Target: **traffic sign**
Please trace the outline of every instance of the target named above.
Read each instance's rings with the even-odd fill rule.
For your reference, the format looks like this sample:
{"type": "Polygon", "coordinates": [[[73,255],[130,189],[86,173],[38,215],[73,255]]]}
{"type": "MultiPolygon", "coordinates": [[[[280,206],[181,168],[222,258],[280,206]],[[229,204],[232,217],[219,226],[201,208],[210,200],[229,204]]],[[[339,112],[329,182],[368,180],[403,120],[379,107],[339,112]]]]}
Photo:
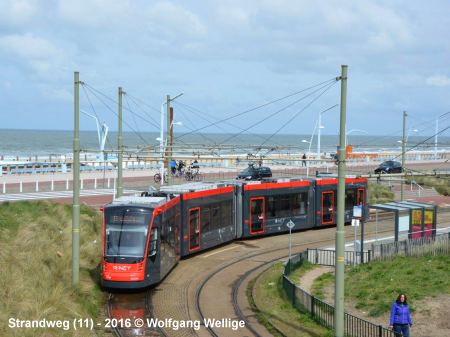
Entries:
{"type": "Polygon", "coordinates": [[[362,216],[362,206],[360,205],[356,206],[353,206],[353,217],[357,218],[361,218],[362,216]]]}
{"type": "Polygon", "coordinates": [[[355,227],[359,227],[360,225],[360,220],[358,219],[352,219],[351,226],[355,227]]]}
{"type": "Polygon", "coordinates": [[[288,220],[290,221],[286,224],[289,229],[291,229],[295,227],[295,223],[291,220],[288,220]]]}

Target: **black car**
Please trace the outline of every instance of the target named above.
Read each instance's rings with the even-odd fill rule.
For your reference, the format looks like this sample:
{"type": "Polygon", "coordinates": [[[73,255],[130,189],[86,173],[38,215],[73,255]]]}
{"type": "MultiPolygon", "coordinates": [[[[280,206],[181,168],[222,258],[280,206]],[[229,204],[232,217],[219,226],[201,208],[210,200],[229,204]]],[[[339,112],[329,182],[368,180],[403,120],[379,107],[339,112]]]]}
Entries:
{"type": "Polygon", "coordinates": [[[272,177],[272,173],[270,168],[268,167],[258,167],[250,166],[245,169],[239,173],[236,179],[255,180],[256,180],[268,177],[272,177]]]}
{"type": "Polygon", "coordinates": [[[374,172],[378,174],[379,173],[401,173],[403,170],[400,162],[389,160],[391,161],[386,161],[381,164],[380,165],[378,168],[376,168],[374,172]]]}

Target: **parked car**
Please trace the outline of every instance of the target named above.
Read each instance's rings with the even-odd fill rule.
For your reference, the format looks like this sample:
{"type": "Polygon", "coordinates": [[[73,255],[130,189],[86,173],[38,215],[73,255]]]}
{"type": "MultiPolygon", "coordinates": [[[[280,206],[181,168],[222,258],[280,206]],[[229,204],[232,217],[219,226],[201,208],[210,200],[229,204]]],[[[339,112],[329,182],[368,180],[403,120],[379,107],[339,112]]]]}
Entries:
{"type": "Polygon", "coordinates": [[[267,177],[272,177],[272,173],[270,168],[268,167],[255,167],[251,165],[250,164],[247,168],[240,172],[236,178],[236,179],[255,180],[261,179],[267,177]]]}
{"type": "Polygon", "coordinates": [[[376,168],[374,172],[378,174],[379,173],[401,173],[403,170],[400,162],[389,160],[391,161],[386,161],[381,164],[380,164],[378,168],[376,168]]]}

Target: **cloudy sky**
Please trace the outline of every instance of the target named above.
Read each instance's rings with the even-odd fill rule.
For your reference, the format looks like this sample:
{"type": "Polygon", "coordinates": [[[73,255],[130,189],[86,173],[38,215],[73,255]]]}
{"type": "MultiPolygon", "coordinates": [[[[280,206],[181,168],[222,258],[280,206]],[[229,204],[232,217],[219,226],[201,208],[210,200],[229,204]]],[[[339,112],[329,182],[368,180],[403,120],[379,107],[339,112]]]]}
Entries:
{"type": "MultiPolygon", "coordinates": [[[[55,129],[71,129],[73,124],[73,71],[80,71],[81,80],[91,87],[81,91],[81,107],[88,112],[93,111],[88,98],[98,116],[115,130],[115,117],[92,92],[93,88],[109,97],[99,96],[114,109],[118,86],[122,86],[130,98],[124,103],[137,114],[146,114],[144,119],[125,111],[128,126],[143,131],[154,131],[159,109],[166,94],[184,93],[175,106],[176,119],[183,120],[182,132],[246,110],[339,76],[341,64],[349,64],[348,95],[348,127],[366,130],[372,134],[388,134],[400,130],[402,110],[408,110],[410,124],[418,125],[450,110],[450,1],[304,1],[266,0],[224,1],[76,0],[0,0],[0,128],[55,129]]],[[[340,87],[339,82],[319,97],[320,90],[299,101],[306,92],[235,118],[221,128],[209,127],[205,132],[238,131],[233,125],[245,129],[260,120],[265,120],[248,131],[267,133],[310,133],[319,112],[339,103],[340,87]]],[[[324,113],[324,133],[335,134],[338,130],[338,107],[324,113]]],[[[88,117],[82,117],[82,129],[92,129],[96,126],[88,117]]]]}

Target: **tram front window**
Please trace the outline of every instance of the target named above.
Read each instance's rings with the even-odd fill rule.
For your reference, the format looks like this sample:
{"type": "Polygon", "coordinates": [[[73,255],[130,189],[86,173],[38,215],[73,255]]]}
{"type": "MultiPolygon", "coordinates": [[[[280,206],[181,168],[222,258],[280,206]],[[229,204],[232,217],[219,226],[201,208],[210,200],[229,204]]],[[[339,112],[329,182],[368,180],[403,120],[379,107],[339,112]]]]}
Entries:
{"type": "Polygon", "coordinates": [[[120,207],[110,208],[105,210],[105,261],[115,263],[136,263],[142,261],[144,256],[149,226],[152,214],[152,210],[136,208],[120,207]]]}

